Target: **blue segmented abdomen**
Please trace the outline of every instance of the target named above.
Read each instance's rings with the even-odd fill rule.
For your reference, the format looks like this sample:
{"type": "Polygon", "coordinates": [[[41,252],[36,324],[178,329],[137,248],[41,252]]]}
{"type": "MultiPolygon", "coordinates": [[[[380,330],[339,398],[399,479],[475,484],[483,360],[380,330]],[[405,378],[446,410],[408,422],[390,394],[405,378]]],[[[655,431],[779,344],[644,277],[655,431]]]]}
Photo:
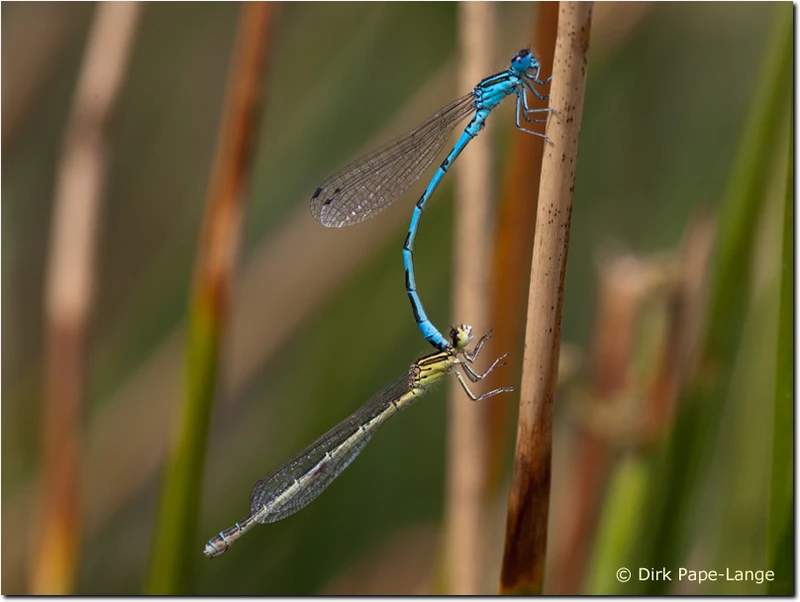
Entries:
{"type": "Polygon", "coordinates": [[[480,109],[470,122],[451,151],[437,170],[419,201],[415,204],[403,250],[403,256],[406,279],[406,291],[410,301],[414,318],[425,339],[437,349],[442,350],[452,345],[432,323],[427,316],[416,289],[416,282],[413,258],[413,247],[421,216],[425,206],[451,165],[473,137],[482,129],[488,110],[480,109]]]}

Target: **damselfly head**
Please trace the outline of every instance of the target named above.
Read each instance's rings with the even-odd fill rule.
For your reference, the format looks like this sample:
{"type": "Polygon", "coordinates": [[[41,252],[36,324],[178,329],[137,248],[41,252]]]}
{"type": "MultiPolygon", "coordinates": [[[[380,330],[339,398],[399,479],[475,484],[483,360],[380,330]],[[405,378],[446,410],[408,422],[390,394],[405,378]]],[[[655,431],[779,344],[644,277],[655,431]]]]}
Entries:
{"type": "Polygon", "coordinates": [[[450,334],[453,347],[459,349],[463,348],[472,340],[473,336],[472,328],[470,325],[460,324],[460,325],[451,327],[450,334]]]}
{"type": "Polygon", "coordinates": [[[532,51],[526,48],[527,49],[522,49],[515,54],[511,62],[511,69],[519,73],[523,73],[527,70],[532,69],[536,69],[538,66],[538,61],[532,51]]]}

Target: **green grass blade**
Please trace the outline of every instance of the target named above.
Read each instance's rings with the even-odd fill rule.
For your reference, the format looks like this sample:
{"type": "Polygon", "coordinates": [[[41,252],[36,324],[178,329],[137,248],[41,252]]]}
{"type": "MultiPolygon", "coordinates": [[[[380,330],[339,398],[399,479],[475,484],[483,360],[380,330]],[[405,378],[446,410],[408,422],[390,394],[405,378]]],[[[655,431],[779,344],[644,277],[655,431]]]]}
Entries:
{"type": "Polygon", "coordinates": [[[164,476],[164,489],[160,505],[158,525],[147,589],[151,594],[185,593],[189,583],[191,562],[187,560],[187,554],[196,548],[197,555],[201,553],[201,547],[195,544],[204,461],[210,414],[214,399],[219,347],[219,325],[218,314],[205,298],[199,297],[194,301],[190,312],[189,331],[187,345],[186,397],[176,444],[169,454],[169,461],[164,476]]]}
{"type": "Polygon", "coordinates": [[[708,326],[704,354],[713,361],[717,359],[728,362],[733,358],[741,332],[742,316],[747,295],[753,243],[771,173],[770,167],[774,155],[773,151],[781,122],[785,116],[784,108],[789,100],[792,69],[792,20],[791,5],[777,7],[776,22],[770,36],[771,42],[756,89],[753,108],[740,144],[722,207],[714,263],[712,267],[708,326]]]}
{"type": "Polygon", "coordinates": [[[777,353],[777,372],[775,398],[769,528],[768,533],[767,562],[768,569],[774,571],[775,580],[768,583],[767,593],[778,595],[794,595],[794,552],[793,443],[794,345],[793,341],[794,325],[794,271],[793,250],[794,242],[793,189],[793,144],[790,139],[787,186],[785,201],[780,300],[777,353]]]}
{"type": "Polygon", "coordinates": [[[646,459],[636,454],[624,459],[612,475],[607,498],[598,525],[598,531],[593,556],[595,560],[590,566],[585,593],[592,595],[604,595],[627,594],[638,590],[638,566],[631,562],[629,551],[636,538],[640,522],[632,518],[643,514],[646,489],[650,466],[646,459]],[[621,582],[616,572],[625,567],[637,575],[631,576],[631,585],[621,582]]]}

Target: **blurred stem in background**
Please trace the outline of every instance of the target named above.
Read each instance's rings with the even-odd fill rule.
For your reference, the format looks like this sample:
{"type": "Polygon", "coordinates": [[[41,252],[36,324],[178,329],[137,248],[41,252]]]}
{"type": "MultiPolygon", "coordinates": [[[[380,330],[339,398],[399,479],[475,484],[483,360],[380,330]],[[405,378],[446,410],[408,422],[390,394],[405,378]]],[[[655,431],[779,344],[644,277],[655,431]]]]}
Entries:
{"type": "Polygon", "coordinates": [[[549,590],[560,595],[580,593],[581,582],[607,480],[616,450],[617,437],[596,425],[592,417],[614,415],[617,419],[608,423],[618,426],[624,422],[619,415],[632,416],[634,409],[623,406],[631,391],[641,316],[648,301],[661,289],[669,271],[657,258],[638,257],[629,253],[605,255],[598,261],[596,316],[589,360],[591,373],[587,385],[588,397],[578,410],[590,419],[577,427],[571,442],[572,451],[565,487],[569,494],[559,515],[558,542],[554,542],[552,553],[553,575],[549,590]]]}
{"type": "Polygon", "coordinates": [[[140,3],[103,3],[97,5],[67,123],[61,160],[58,167],[50,244],[45,284],[45,314],[46,382],[43,417],[41,466],[34,510],[31,517],[33,538],[30,561],[30,592],[36,594],[68,594],[73,593],[81,554],[83,505],[81,500],[84,430],[83,415],[86,392],[86,340],[94,297],[97,243],[102,225],[101,206],[107,162],[107,135],[124,77],[141,7],[140,3]]]}
{"type": "Polygon", "coordinates": [[[777,371],[774,416],[771,484],[767,552],[767,569],[774,571],[775,580],[768,584],[767,593],[773,595],[793,596],[795,592],[794,513],[794,469],[793,465],[794,445],[793,437],[794,415],[793,407],[794,395],[794,249],[795,241],[794,234],[793,128],[794,120],[790,116],[790,129],[788,172],[785,193],[779,314],[778,325],[777,371]]]}
{"type": "Polygon", "coordinates": [[[227,322],[228,298],[235,270],[243,206],[249,183],[253,157],[253,144],[258,128],[269,37],[275,5],[270,2],[242,3],[238,35],[234,53],[212,174],[210,178],[205,216],[196,265],[194,287],[190,301],[186,361],[186,396],[165,471],[158,518],[155,529],[147,591],[154,594],[184,594],[190,590],[190,568],[196,558],[201,558],[202,546],[196,533],[209,420],[217,383],[220,345],[227,322]]]}
{"type": "MultiPolygon", "coordinates": [[[[609,471],[596,477],[592,497],[599,514],[596,530],[593,523],[571,544],[579,548],[579,554],[584,556],[593,551],[590,563],[568,583],[562,584],[562,588],[581,593],[600,594],[631,591],[615,578],[616,570],[629,564],[629,552],[639,534],[637,518],[645,514],[646,487],[651,467],[649,449],[661,443],[672,422],[677,399],[690,368],[696,360],[708,275],[708,268],[714,237],[714,220],[703,211],[688,224],[679,261],[654,256],[640,261],[651,266],[649,298],[641,296],[637,329],[626,367],[627,373],[625,387],[617,393],[617,402],[627,399],[633,403],[607,408],[607,404],[598,404],[597,392],[593,392],[586,409],[590,417],[603,407],[609,410],[603,424],[612,428],[595,429],[596,435],[602,435],[608,452],[621,456],[609,471]],[[641,335],[647,322],[656,322],[663,318],[664,327],[649,341],[641,335]],[[586,584],[581,587],[581,576],[586,584]]],[[[595,344],[593,354],[595,363],[607,351],[595,344]]],[[[600,313],[598,321],[612,323],[612,319],[600,313]]],[[[561,523],[565,525],[574,519],[569,512],[561,523]]],[[[574,464],[579,466],[588,459],[581,455],[574,464]]],[[[579,479],[584,474],[576,468],[579,479]]],[[[621,280],[623,286],[631,285],[621,280]]]]}
{"type": "Polygon", "coordinates": [[[696,363],[704,325],[710,263],[716,236],[716,219],[704,208],[690,218],[684,237],[677,280],[667,291],[667,323],[664,333],[663,346],[655,360],[656,365],[652,379],[644,395],[647,402],[643,408],[644,415],[639,425],[638,444],[650,447],[661,444],[671,429],[679,397],[688,377],[696,363]]]}
{"type": "Polygon", "coordinates": [[[619,589],[620,584],[614,577],[616,569],[626,564],[628,551],[637,533],[626,516],[641,516],[649,465],[642,451],[660,443],[671,424],[678,395],[697,353],[715,221],[702,210],[689,221],[679,259],[662,254],[636,260],[640,269],[626,275],[620,270],[604,270],[606,278],[601,278],[599,305],[607,310],[598,312],[596,328],[607,335],[593,344],[592,364],[599,368],[609,356],[620,356],[613,350],[626,326],[635,330],[626,338],[628,345],[624,364],[606,365],[605,378],[619,379],[609,398],[604,398],[603,371],[595,371],[593,390],[584,409],[590,418],[604,418],[599,427],[577,436],[585,441],[582,452],[574,462],[575,472],[571,491],[575,491],[573,507],[581,509],[576,513],[566,512],[561,524],[563,533],[574,531],[560,557],[572,567],[560,573],[556,586],[565,591],[585,593],[608,593],[619,589]],[[618,300],[603,301],[603,293],[608,287],[639,288],[635,307],[618,300]],[[652,336],[642,336],[653,323],[664,323],[652,336]],[[619,310],[629,314],[630,324],[619,325],[619,310]],[[593,549],[592,563],[579,567],[574,555],[584,562],[593,549]],[[599,464],[593,454],[604,458],[599,464]],[[579,531],[572,523],[581,524],[579,531]]]}
{"type": "MultiPolygon", "coordinates": [[[[448,393],[449,412],[444,531],[444,593],[474,596],[482,592],[485,562],[483,551],[485,513],[483,491],[486,459],[484,426],[489,403],[472,403],[466,399],[460,387],[450,385],[448,393]]],[[[493,128],[486,128],[470,145],[470,150],[461,157],[455,169],[456,198],[454,232],[453,306],[452,315],[455,320],[470,323],[480,334],[488,328],[488,270],[492,228],[491,203],[493,195],[492,158],[493,128]]],[[[495,69],[493,52],[497,27],[496,6],[491,2],[458,3],[460,64],[458,90],[469,90],[495,69]]]]}
{"type": "Polygon", "coordinates": [[[551,475],[553,404],[557,379],[565,277],[580,130],[583,107],[593,3],[560,2],[559,17],[549,106],[560,112],[548,119],[547,133],[552,141],[544,150],[539,197],[547,201],[538,205],[532,258],[524,357],[514,469],[508,508],[505,546],[499,591],[506,594],[541,593],[544,582],[551,475]]]}
{"type": "MultiPolygon", "coordinates": [[[[772,169],[776,143],[790,97],[792,54],[792,20],[789,5],[776,5],[776,19],[769,49],[755,87],[756,91],[752,110],[743,135],[722,206],[712,270],[707,326],[698,365],[683,396],[681,407],[664,456],[658,459],[653,471],[648,506],[648,524],[640,530],[640,548],[636,557],[639,566],[676,568],[687,553],[687,520],[692,502],[697,498],[701,478],[708,472],[726,403],[730,396],[735,360],[741,337],[752,274],[755,236],[767,195],[766,190],[772,169]]],[[[644,593],[652,595],[664,594],[669,582],[652,580],[644,583],[644,593]]]]}

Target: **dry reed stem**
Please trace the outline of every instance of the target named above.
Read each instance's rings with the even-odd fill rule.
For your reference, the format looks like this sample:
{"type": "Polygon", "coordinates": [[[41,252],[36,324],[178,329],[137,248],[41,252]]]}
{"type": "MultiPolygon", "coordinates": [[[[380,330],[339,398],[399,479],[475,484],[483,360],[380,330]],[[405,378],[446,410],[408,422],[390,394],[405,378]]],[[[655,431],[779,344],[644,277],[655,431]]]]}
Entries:
{"type": "MultiPolygon", "coordinates": [[[[468,402],[458,383],[452,383],[448,393],[449,418],[444,539],[445,551],[444,588],[447,593],[469,595],[480,594],[484,574],[482,525],[484,516],[483,495],[485,468],[485,428],[487,404],[468,402]]],[[[492,183],[492,129],[488,128],[474,140],[455,168],[456,201],[454,246],[453,313],[457,320],[469,323],[482,334],[488,322],[488,261],[490,248],[492,183]]],[[[470,2],[459,4],[460,71],[458,89],[469,89],[494,69],[493,52],[496,27],[495,6],[490,2],[470,2]]]]}
{"type": "Polygon", "coordinates": [[[93,302],[96,246],[100,230],[102,191],[106,165],[106,136],[122,83],[140,10],[139,3],[102,3],[97,6],[67,123],[61,161],[58,167],[50,246],[45,285],[45,333],[46,367],[40,480],[34,505],[29,585],[31,592],[37,594],[67,594],[74,590],[82,537],[81,507],[83,436],[83,402],[85,393],[86,337],[93,302]]]}
{"type": "Polygon", "coordinates": [[[580,128],[583,105],[592,8],[592,3],[561,2],[550,101],[550,106],[559,112],[549,118],[547,132],[553,144],[548,144],[544,154],[532,261],[515,462],[507,518],[505,548],[500,583],[501,593],[537,593],[542,591],[544,582],[551,473],[553,406],[557,377],[564,285],[580,128]]]}

